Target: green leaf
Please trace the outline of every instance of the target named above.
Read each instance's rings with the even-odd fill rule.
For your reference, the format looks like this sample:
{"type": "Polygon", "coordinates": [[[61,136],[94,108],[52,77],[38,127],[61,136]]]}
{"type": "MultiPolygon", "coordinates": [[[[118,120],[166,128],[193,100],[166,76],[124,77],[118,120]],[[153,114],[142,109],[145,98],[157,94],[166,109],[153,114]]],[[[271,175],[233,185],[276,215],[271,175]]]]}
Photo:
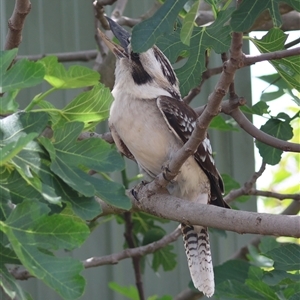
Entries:
{"type": "Polygon", "coordinates": [[[274,268],[277,270],[291,271],[298,270],[300,269],[300,263],[299,259],[300,255],[300,246],[296,244],[283,244],[281,247],[275,248],[263,254],[266,256],[270,258],[274,261],[274,268]]]}
{"type": "Polygon", "coordinates": [[[113,100],[112,96],[109,89],[102,84],[97,84],[89,91],[82,93],[78,96],[72,101],[60,112],[63,114],[63,118],[69,121],[79,121],[84,122],[86,128],[91,123],[99,122],[104,120],[108,118],[109,114],[109,109],[113,100]]]}
{"type": "Polygon", "coordinates": [[[33,196],[37,199],[42,200],[41,195],[47,202],[58,204],[60,203],[60,197],[56,195],[51,185],[46,185],[37,175],[43,162],[46,157],[46,153],[36,140],[32,139],[41,133],[47,124],[48,119],[48,115],[42,112],[34,113],[27,113],[21,112],[10,116],[0,121],[0,144],[5,152],[7,148],[16,147],[6,155],[4,162],[7,168],[1,169],[4,176],[1,185],[4,194],[15,203],[18,203],[26,198],[26,196],[33,196]],[[14,167],[20,176],[19,176],[12,170],[14,167]],[[33,191],[36,190],[38,194],[33,191]]]}
{"type": "Polygon", "coordinates": [[[145,233],[143,239],[142,245],[146,245],[156,241],[162,238],[167,233],[161,228],[152,228],[146,232],[145,233]]]}
{"type": "MultiPolygon", "coordinates": [[[[0,51],[0,62],[1,60],[0,69],[0,74],[2,75],[9,67],[12,63],[18,52],[18,48],[14,48],[14,49],[4,51],[0,51]]],[[[2,79],[1,75],[0,78],[1,79],[2,79]]]]}
{"type": "Polygon", "coordinates": [[[243,0],[239,5],[237,10],[232,14],[231,25],[234,31],[240,32],[244,32],[248,30],[254,23],[261,13],[267,9],[268,9],[272,19],[274,27],[280,27],[282,24],[279,8],[279,3],[284,2],[288,4],[294,8],[294,9],[299,11],[299,4],[298,0],[287,0],[283,1],[279,0],[266,0],[262,1],[258,0],[243,0]]]}
{"type": "MultiPolygon", "coordinates": [[[[269,120],[263,125],[262,125],[260,129],[264,132],[277,138],[283,140],[287,141],[293,137],[293,129],[288,121],[282,121],[278,119],[273,118],[269,120]]],[[[261,156],[265,162],[271,165],[275,165],[280,161],[283,151],[267,145],[259,141],[256,141],[256,145],[259,150],[259,152],[261,156]]]]}
{"type": "Polygon", "coordinates": [[[88,140],[77,141],[78,136],[82,132],[84,124],[79,122],[70,122],[61,127],[54,130],[53,141],[54,139],[53,147],[54,146],[56,154],[55,158],[51,164],[51,170],[70,186],[81,193],[86,196],[93,196],[95,193],[94,189],[91,183],[82,179],[85,173],[79,168],[81,165],[93,170],[103,172],[109,172],[122,169],[124,166],[123,160],[116,150],[112,149],[112,147],[101,139],[94,138],[86,139],[88,140]]]}
{"type": "Polygon", "coordinates": [[[180,11],[187,0],[166,0],[164,4],[159,8],[153,16],[146,20],[136,25],[133,29],[132,34],[132,38],[131,43],[133,51],[138,53],[145,52],[155,44],[157,39],[162,35],[166,35],[172,32],[174,23],[180,11]]]}
{"type": "Polygon", "coordinates": [[[53,142],[56,152],[56,158],[71,166],[77,166],[81,164],[90,169],[101,172],[110,172],[123,169],[124,167],[124,162],[122,158],[114,148],[110,145],[101,139],[97,138],[90,138],[85,140],[77,141],[77,139],[83,128],[83,123],[76,122],[65,123],[65,126],[56,129],[53,134],[54,144],[53,142]]]}
{"type": "Polygon", "coordinates": [[[274,269],[274,270],[267,272],[264,273],[263,279],[262,279],[264,283],[268,284],[270,286],[275,286],[281,283],[283,284],[283,281],[286,281],[287,278],[291,280],[291,282],[295,282],[295,283],[299,282],[300,278],[300,275],[298,274],[292,274],[282,270],[278,270],[274,269]]]}
{"type": "Polygon", "coordinates": [[[164,271],[168,271],[172,270],[176,267],[177,263],[177,256],[173,251],[174,247],[172,245],[168,245],[153,253],[152,269],[153,269],[156,273],[161,265],[164,271]]]}
{"type": "Polygon", "coordinates": [[[79,88],[83,87],[96,85],[99,81],[100,77],[99,73],[86,67],[75,65],[77,66],[71,66],[67,71],[64,67],[62,63],[58,63],[57,57],[52,56],[48,56],[39,61],[45,66],[46,73],[44,78],[49,84],[58,89],[73,88],[79,88]]]}
{"type": "Polygon", "coordinates": [[[214,117],[209,126],[209,128],[216,129],[222,131],[237,131],[239,130],[230,123],[225,120],[222,116],[218,115],[219,116],[214,117]]]}
{"type": "Polygon", "coordinates": [[[226,23],[230,17],[233,9],[228,9],[225,11],[220,11],[217,18],[214,23],[206,27],[195,27],[190,41],[189,56],[187,62],[180,68],[175,70],[180,83],[180,89],[182,96],[184,96],[201,81],[202,74],[205,70],[205,52],[209,49],[213,49],[217,53],[221,53],[226,52],[229,48],[231,39],[230,35],[231,29],[226,23]]]}
{"type": "Polygon", "coordinates": [[[34,86],[42,82],[45,74],[44,66],[38,62],[33,62],[26,59],[21,60],[16,62],[11,68],[7,70],[17,52],[17,48],[9,51],[0,51],[0,60],[2,65],[0,68],[0,93],[12,91],[29,87],[34,86]]]}
{"type": "Polygon", "coordinates": [[[215,277],[216,286],[220,285],[222,282],[226,282],[228,280],[234,280],[241,283],[244,283],[248,276],[248,272],[250,265],[248,262],[241,260],[229,260],[221,265],[214,267],[214,271],[215,277]]]}
{"type": "Polygon", "coordinates": [[[265,298],[259,294],[243,283],[240,282],[235,280],[229,280],[226,282],[224,282],[217,286],[216,285],[216,290],[214,296],[215,296],[220,299],[225,300],[243,299],[247,300],[251,299],[260,300],[265,300],[265,298]]]}
{"type": "Polygon", "coordinates": [[[3,264],[16,264],[20,265],[21,263],[20,261],[13,250],[7,247],[6,247],[0,243],[0,266],[3,262],[3,264]]]}
{"type": "Polygon", "coordinates": [[[32,298],[24,292],[20,286],[17,281],[7,270],[4,264],[0,264],[0,276],[1,278],[0,282],[0,286],[8,297],[11,299],[24,300],[28,300],[32,298]]]}
{"type": "Polygon", "coordinates": [[[61,118],[61,116],[62,110],[58,109],[51,103],[45,100],[42,100],[37,103],[37,104],[39,107],[43,109],[43,111],[48,113],[50,117],[50,120],[52,124],[53,129],[56,123],[57,124],[61,118]]]}
{"type": "Polygon", "coordinates": [[[184,19],[182,27],[180,34],[180,38],[183,43],[184,44],[189,46],[190,44],[190,39],[193,31],[194,25],[194,21],[200,4],[200,0],[197,0],[192,6],[187,14],[184,19]]]}
{"type": "Polygon", "coordinates": [[[298,293],[294,293],[289,299],[290,300],[298,300],[300,297],[300,292],[296,292],[298,293]]]}
{"type": "Polygon", "coordinates": [[[261,94],[260,100],[265,102],[272,101],[284,95],[286,93],[282,90],[280,90],[273,92],[269,92],[267,93],[265,92],[261,94]]]}
{"type": "Polygon", "coordinates": [[[16,97],[19,91],[20,90],[13,90],[15,91],[10,91],[4,94],[0,99],[0,114],[4,115],[13,113],[17,111],[19,105],[15,100],[16,97]]]}
{"type": "Polygon", "coordinates": [[[263,254],[275,248],[281,247],[280,246],[281,244],[279,242],[278,243],[274,237],[263,237],[259,245],[259,249],[262,254],[263,254]]]}
{"type": "Polygon", "coordinates": [[[77,137],[82,131],[84,124],[79,122],[70,122],[54,130],[53,141],[53,145],[46,138],[40,138],[40,141],[48,152],[51,158],[50,168],[52,172],[58,176],[65,184],[61,185],[61,183],[57,182],[56,189],[62,188],[59,193],[64,200],[71,203],[75,212],[82,217],[86,219],[90,219],[100,213],[100,206],[90,197],[97,195],[103,200],[112,205],[125,209],[129,209],[132,205],[129,199],[125,194],[125,190],[123,186],[117,183],[110,181],[90,176],[82,168],[90,169],[101,172],[110,172],[124,168],[124,161],[117,151],[111,145],[100,139],[96,138],[92,138],[80,141],[77,141],[77,137]],[[67,196],[69,192],[66,185],[82,194],[76,196],[72,191],[72,197],[67,196]]]}
{"type": "MultiPolygon", "coordinates": [[[[270,62],[278,72],[281,77],[285,80],[289,87],[295,88],[296,90],[300,91],[300,69],[299,58],[296,54],[295,56],[293,56],[271,61],[270,62]]],[[[287,36],[283,31],[278,28],[273,28],[261,39],[250,39],[254,43],[261,53],[267,53],[285,49],[284,44],[287,38],[287,36]]]]}
{"type": "Polygon", "coordinates": [[[115,282],[109,282],[109,288],[122,295],[129,299],[136,300],[140,300],[139,295],[136,287],[129,285],[131,286],[121,286],[119,285],[115,282]]]}
{"type": "Polygon", "coordinates": [[[5,232],[15,252],[25,268],[33,275],[42,280],[48,285],[54,289],[65,299],[72,299],[80,297],[83,292],[85,282],[79,272],[83,270],[83,265],[79,262],[69,257],[59,258],[53,256],[49,250],[55,250],[61,248],[72,249],[81,245],[89,234],[89,230],[84,222],[66,215],[48,215],[50,210],[45,204],[34,201],[24,201],[15,208],[9,217],[5,222],[0,222],[0,229],[5,232]]]}
{"type": "Polygon", "coordinates": [[[31,141],[39,135],[36,133],[29,133],[28,135],[20,137],[19,139],[7,144],[2,148],[0,150],[0,166],[2,166],[5,164],[15,156],[31,141]]]}
{"type": "Polygon", "coordinates": [[[178,56],[183,54],[183,52],[187,52],[189,49],[188,45],[183,44],[180,38],[180,32],[182,27],[180,23],[178,22],[177,21],[176,27],[170,34],[159,37],[156,44],[159,48],[167,57],[172,64],[176,62],[178,58],[178,56]]]}
{"type": "Polygon", "coordinates": [[[263,274],[263,270],[257,267],[251,266],[249,269],[249,279],[246,280],[246,285],[250,287],[253,291],[256,291],[266,299],[273,300],[277,298],[275,293],[274,290],[265,283],[262,280],[263,274]]]}
{"type": "Polygon", "coordinates": [[[126,191],[123,185],[119,184],[119,183],[92,177],[93,178],[89,178],[95,189],[95,192],[97,196],[109,204],[126,210],[130,209],[132,206],[130,199],[126,196],[126,191]]]}
{"type": "Polygon", "coordinates": [[[261,115],[269,113],[268,112],[269,106],[265,103],[266,102],[260,101],[258,102],[254,105],[253,105],[251,109],[252,109],[252,113],[255,114],[263,116],[261,115]]]}
{"type": "Polygon", "coordinates": [[[26,183],[19,173],[15,170],[12,171],[4,167],[0,167],[0,175],[1,173],[0,180],[0,203],[7,203],[7,201],[11,201],[13,203],[21,203],[25,199],[41,199],[40,193],[34,188],[26,183]]]}

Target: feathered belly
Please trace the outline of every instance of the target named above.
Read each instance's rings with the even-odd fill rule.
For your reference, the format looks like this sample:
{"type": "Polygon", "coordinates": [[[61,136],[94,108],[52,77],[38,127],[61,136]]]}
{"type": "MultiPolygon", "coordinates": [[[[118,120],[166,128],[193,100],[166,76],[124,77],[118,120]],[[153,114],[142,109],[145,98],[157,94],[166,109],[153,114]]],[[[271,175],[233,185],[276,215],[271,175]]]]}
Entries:
{"type": "Polygon", "coordinates": [[[161,172],[161,168],[165,162],[169,160],[173,149],[180,146],[178,141],[171,134],[166,124],[155,103],[149,103],[148,101],[154,101],[156,100],[141,101],[133,100],[127,101],[123,99],[117,103],[115,101],[111,109],[109,121],[110,126],[113,125],[120,138],[127,147],[142,168],[152,177],[156,176],[161,172]]]}

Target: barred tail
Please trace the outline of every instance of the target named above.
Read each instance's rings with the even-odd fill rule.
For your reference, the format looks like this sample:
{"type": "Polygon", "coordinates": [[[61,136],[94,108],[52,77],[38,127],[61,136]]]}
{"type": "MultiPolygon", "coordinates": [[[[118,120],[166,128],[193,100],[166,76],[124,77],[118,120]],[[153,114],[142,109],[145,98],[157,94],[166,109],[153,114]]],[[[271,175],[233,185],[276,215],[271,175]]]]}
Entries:
{"type": "Polygon", "coordinates": [[[207,297],[211,297],[214,293],[214,277],[212,261],[210,249],[209,239],[208,232],[206,227],[196,226],[192,226],[184,224],[181,224],[181,229],[183,236],[184,244],[188,261],[189,268],[191,276],[193,282],[195,287],[200,291],[204,293],[207,297]]]}

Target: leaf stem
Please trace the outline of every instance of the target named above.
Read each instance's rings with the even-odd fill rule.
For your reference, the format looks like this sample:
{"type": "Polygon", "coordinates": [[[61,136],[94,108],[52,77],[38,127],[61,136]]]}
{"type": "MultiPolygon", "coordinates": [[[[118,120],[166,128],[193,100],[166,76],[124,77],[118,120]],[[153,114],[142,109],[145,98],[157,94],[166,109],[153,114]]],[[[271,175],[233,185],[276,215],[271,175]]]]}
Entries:
{"type": "Polygon", "coordinates": [[[48,91],[47,91],[43,93],[36,96],[29,104],[25,109],[25,111],[29,111],[42,100],[51,93],[55,91],[56,90],[58,89],[55,87],[50,88],[48,91]]]}

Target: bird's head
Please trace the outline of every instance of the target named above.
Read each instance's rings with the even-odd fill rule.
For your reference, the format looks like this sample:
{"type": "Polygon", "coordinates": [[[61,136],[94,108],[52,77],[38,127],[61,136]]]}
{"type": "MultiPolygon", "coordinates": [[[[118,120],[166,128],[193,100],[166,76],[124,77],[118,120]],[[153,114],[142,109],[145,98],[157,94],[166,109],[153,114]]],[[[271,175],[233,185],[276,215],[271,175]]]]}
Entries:
{"type": "Polygon", "coordinates": [[[181,98],[178,86],[178,81],[174,71],[169,61],[160,50],[158,47],[154,46],[145,52],[141,53],[136,53],[132,51],[131,42],[131,34],[111,19],[107,17],[111,30],[120,43],[119,45],[110,40],[106,35],[99,31],[99,34],[109,49],[113,52],[117,59],[115,76],[116,75],[114,90],[119,89],[124,91],[125,89],[138,97],[145,99],[155,98],[162,95],[170,96],[179,100],[181,98]]]}

